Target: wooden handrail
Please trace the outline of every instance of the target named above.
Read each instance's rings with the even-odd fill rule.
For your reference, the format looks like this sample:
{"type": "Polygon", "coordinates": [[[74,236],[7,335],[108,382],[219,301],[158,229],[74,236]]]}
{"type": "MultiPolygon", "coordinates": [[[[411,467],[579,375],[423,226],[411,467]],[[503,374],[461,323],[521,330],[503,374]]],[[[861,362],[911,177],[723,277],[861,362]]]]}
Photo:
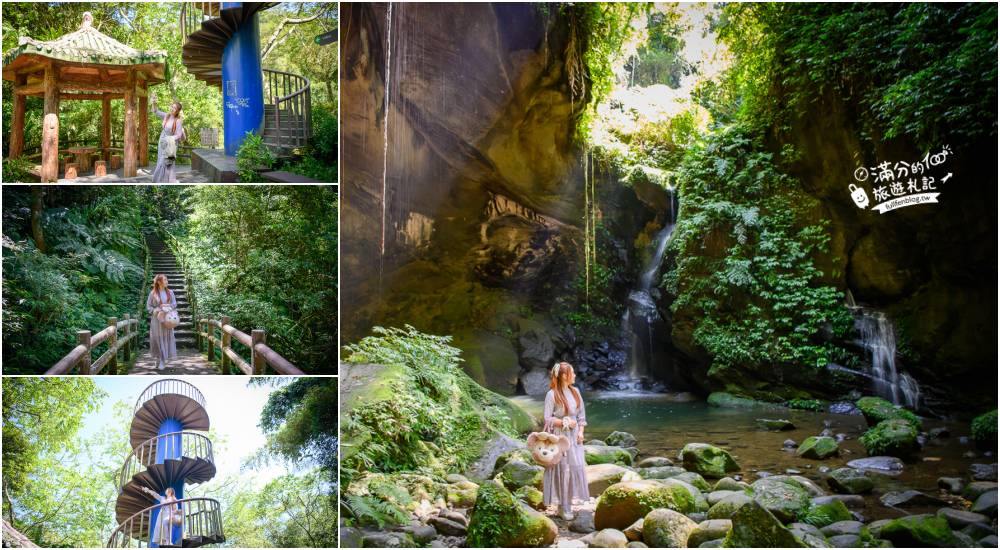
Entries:
{"type": "Polygon", "coordinates": [[[231,316],[222,316],[220,320],[216,320],[213,314],[208,314],[207,319],[195,319],[195,329],[199,337],[199,352],[203,351],[201,347],[202,339],[208,343],[208,361],[215,361],[215,348],[218,347],[222,352],[221,362],[224,375],[231,374],[231,367],[234,363],[246,375],[265,375],[266,365],[270,365],[277,374],[298,376],[306,374],[266,345],[266,331],[255,329],[249,335],[230,324],[231,316]],[[246,361],[231,347],[233,338],[249,348],[251,352],[251,361],[246,361]],[[221,332],[221,338],[216,337],[216,328],[221,332]]]}
{"type": "Polygon", "coordinates": [[[77,331],[77,346],[43,374],[51,377],[70,373],[75,367],[78,375],[92,375],[99,374],[105,365],[109,366],[108,374],[114,375],[118,374],[118,363],[117,354],[119,350],[124,350],[124,361],[129,361],[135,345],[131,341],[139,336],[139,316],[133,317],[129,314],[125,314],[125,320],[119,322],[115,316],[108,319],[108,327],[94,335],[88,330],[77,331]],[[91,364],[91,354],[94,349],[108,339],[108,350],[95,362],[91,364]],[[124,329],[123,339],[118,340],[118,331],[124,329]]]}
{"type": "Polygon", "coordinates": [[[144,541],[148,547],[153,529],[150,523],[153,511],[165,507],[177,505],[184,515],[182,539],[190,538],[194,536],[205,537],[223,537],[221,506],[217,500],[203,497],[194,497],[181,499],[168,503],[156,504],[134,514],[119,524],[110,537],[107,544],[107,548],[131,547],[134,539],[138,547],[142,547],[144,541]]]}

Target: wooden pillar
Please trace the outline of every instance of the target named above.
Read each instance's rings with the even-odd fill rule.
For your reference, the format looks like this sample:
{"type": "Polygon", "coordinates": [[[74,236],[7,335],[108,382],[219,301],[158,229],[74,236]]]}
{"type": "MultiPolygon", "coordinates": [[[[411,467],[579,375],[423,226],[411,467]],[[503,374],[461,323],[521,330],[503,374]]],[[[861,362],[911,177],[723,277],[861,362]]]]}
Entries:
{"type": "Polygon", "coordinates": [[[123,360],[127,363],[130,359],[130,348],[131,340],[130,342],[131,332],[131,314],[125,314],[126,326],[125,324],[123,338],[124,338],[123,347],[123,360]]]}
{"type": "Polygon", "coordinates": [[[111,148],[111,109],[110,100],[108,97],[108,93],[102,93],[102,132],[101,145],[104,150],[102,153],[102,157],[106,162],[110,162],[110,156],[111,152],[106,149],[111,148]]]}
{"type": "Polygon", "coordinates": [[[139,85],[145,93],[139,95],[138,102],[138,151],[139,157],[138,162],[138,166],[149,166],[149,141],[148,112],[148,83],[144,80],[140,80],[139,85]]]}
{"type": "Polygon", "coordinates": [[[266,340],[266,334],[264,330],[254,329],[251,335],[252,342],[251,351],[251,364],[253,375],[265,375],[265,364],[264,357],[256,351],[256,344],[264,344],[266,340]]]}
{"type": "Polygon", "coordinates": [[[199,354],[204,351],[203,346],[203,338],[201,334],[202,330],[201,325],[201,321],[197,317],[197,315],[195,315],[194,323],[195,329],[196,347],[199,354]]]}
{"type": "Polygon", "coordinates": [[[59,123],[59,93],[56,68],[46,67],[44,71],[44,114],[42,134],[42,150],[41,183],[57,182],[59,165],[58,159],[59,123]]]}
{"type": "Polygon", "coordinates": [[[15,158],[21,156],[23,152],[24,125],[26,98],[28,96],[17,94],[18,88],[25,85],[27,81],[27,75],[21,74],[16,74],[14,82],[13,111],[11,122],[11,134],[9,152],[9,158],[15,158]]]}
{"type": "Polygon", "coordinates": [[[215,357],[215,345],[212,339],[214,337],[214,333],[215,327],[211,324],[214,318],[214,314],[207,314],[208,323],[206,325],[206,333],[210,336],[206,339],[206,343],[208,347],[208,361],[214,361],[215,357]]]}
{"type": "Polygon", "coordinates": [[[109,358],[108,365],[108,375],[117,375],[118,373],[117,349],[116,349],[118,340],[117,337],[117,317],[110,317],[108,320],[109,327],[113,327],[113,330],[108,338],[108,348],[112,353],[109,358]]]}
{"type": "Polygon", "coordinates": [[[129,67],[126,71],[125,98],[124,157],[124,177],[129,178],[137,176],[137,137],[136,70],[129,67]]]}
{"type": "Polygon", "coordinates": [[[77,331],[77,344],[86,346],[88,351],[83,357],[78,364],[77,373],[79,375],[90,375],[91,357],[91,331],[87,330],[77,331]]]}
{"type": "MultiPolygon", "coordinates": [[[[222,369],[223,375],[231,375],[231,360],[225,350],[231,346],[231,335],[223,329],[222,334],[222,342],[223,346],[222,351],[222,369]]],[[[222,316],[221,320],[223,327],[231,324],[231,316],[222,316]]]]}

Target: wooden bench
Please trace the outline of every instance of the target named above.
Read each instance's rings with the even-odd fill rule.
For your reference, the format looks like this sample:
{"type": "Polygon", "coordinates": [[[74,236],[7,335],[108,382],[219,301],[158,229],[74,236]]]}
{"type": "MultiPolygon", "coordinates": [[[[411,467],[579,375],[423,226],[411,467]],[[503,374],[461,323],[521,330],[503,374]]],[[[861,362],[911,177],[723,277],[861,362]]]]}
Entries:
{"type": "Polygon", "coordinates": [[[281,171],[262,172],[261,176],[267,180],[280,183],[325,183],[318,180],[313,179],[297,174],[281,171]]]}

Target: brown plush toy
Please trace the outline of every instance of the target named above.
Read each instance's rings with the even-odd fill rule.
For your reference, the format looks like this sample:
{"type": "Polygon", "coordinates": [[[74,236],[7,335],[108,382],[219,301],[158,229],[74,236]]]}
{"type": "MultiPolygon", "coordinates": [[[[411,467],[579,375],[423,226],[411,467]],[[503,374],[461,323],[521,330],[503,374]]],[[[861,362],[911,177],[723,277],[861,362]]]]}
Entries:
{"type": "Polygon", "coordinates": [[[553,434],[545,432],[534,432],[528,436],[526,444],[536,462],[540,465],[547,468],[557,465],[558,463],[570,447],[570,441],[566,436],[553,434]]]}

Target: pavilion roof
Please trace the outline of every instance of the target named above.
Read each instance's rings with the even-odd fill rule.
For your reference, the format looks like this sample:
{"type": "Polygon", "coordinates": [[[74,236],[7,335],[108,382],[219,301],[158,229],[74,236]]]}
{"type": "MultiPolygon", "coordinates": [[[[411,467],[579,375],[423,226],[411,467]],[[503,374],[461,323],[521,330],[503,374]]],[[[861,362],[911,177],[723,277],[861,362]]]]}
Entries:
{"type": "Polygon", "coordinates": [[[27,37],[20,37],[18,45],[3,55],[3,79],[12,80],[17,69],[28,68],[32,65],[47,65],[46,59],[53,60],[60,65],[69,65],[81,68],[88,67],[123,70],[129,67],[143,65],[148,74],[152,80],[162,82],[163,73],[167,54],[165,50],[141,50],[130,47],[100,32],[92,26],[92,18],[89,13],[84,15],[84,21],[79,30],[50,41],[42,41],[27,37]]]}

